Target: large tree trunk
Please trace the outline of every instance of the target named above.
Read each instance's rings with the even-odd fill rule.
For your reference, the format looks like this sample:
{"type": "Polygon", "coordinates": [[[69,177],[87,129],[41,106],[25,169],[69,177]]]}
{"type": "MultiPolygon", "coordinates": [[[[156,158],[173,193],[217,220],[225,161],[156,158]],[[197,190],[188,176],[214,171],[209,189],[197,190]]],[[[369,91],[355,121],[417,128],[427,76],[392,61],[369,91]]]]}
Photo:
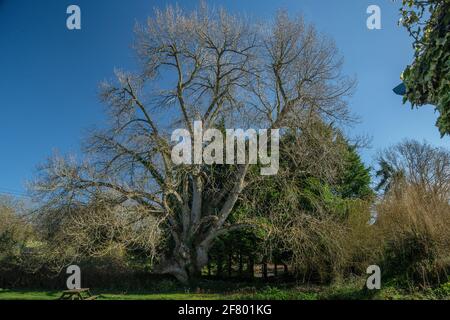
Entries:
{"type": "MultiPolygon", "coordinates": [[[[163,260],[160,266],[155,268],[155,272],[171,274],[183,283],[187,283],[200,277],[202,268],[208,264],[208,253],[216,238],[231,231],[246,227],[249,225],[232,225],[226,226],[225,223],[233,208],[240,194],[244,187],[244,180],[250,164],[246,164],[240,166],[232,188],[223,195],[223,204],[215,203],[212,200],[208,202],[203,200],[203,181],[197,176],[193,176],[191,207],[188,204],[189,199],[179,199],[183,202],[182,213],[182,218],[179,224],[173,221],[171,224],[170,229],[176,247],[170,252],[170,256],[163,260]],[[220,210],[216,210],[217,214],[212,213],[211,207],[220,210]]],[[[229,274],[231,266],[229,261],[229,274]]]]}
{"type": "Polygon", "coordinates": [[[183,245],[178,245],[171,253],[170,257],[164,259],[160,264],[156,266],[154,272],[164,274],[169,274],[173,276],[182,283],[186,284],[197,279],[201,276],[202,269],[208,264],[208,252],[209,248],[198,247],[189,249],[183,245]]]}

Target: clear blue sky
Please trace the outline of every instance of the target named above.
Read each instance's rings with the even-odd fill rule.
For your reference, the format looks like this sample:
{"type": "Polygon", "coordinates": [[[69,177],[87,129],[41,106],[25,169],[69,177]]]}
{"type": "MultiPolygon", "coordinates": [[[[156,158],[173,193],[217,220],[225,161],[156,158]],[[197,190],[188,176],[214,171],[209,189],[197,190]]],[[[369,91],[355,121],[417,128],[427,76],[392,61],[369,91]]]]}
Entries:
{"type": "MultiPolygon", "coordinates": [[[[153,7],[161,7],[176,1],[135,0],[0,0],[0,192],[11,190],[24,191],[24,183],[33,177],[37,164],[42,162],[55,150],[65,153],[77,153],[79,144],[87,128],[104,123],[103,110],[97,99],[98,84],[101,80],[111,78],[114,67],[134,69],[132,45],[134,21],[144,21],[145,17],[151,14],[153,7]],[[66,29],[66,8],[71,4],[80,5],[82,12],[82,31],[70,31],[66,29]]],[[[401,97],[394,95],[391,89],[399,83],[399,75],[412,58],[411,41],[404,30],[397,26],[399,0],[395,4],[390,0],[289,0],[280,1],[266,0],[217,0],[208,2],[225,7],[234,12],[241,12],[259,19],[270,19],[278,7],[293,13],[303,13],[307,20],[316,24],[317,28],[334,38],[345,60],[345,72],[358,78],[357,92],[351,102],[351,109],[360,116],[362,121],[349,132],[353,134],[367,134],[373,137],[372,149],[363,151],[363,159],[371,165],[373,154],[378,150],[407,138],[425,139],[436,145],[450,146],[450,138],[441,139],[434,125],[436,118],[432,106],[412,111],[409,105],[402,105],[401,97]],[[380,5],[382,12],[382,30],[369,31],[366,27],[366,9],[371,4],[380,5]]],[[[191,8],[197,5],[198,1],[179,1],[184,8],[191,8]]]]}

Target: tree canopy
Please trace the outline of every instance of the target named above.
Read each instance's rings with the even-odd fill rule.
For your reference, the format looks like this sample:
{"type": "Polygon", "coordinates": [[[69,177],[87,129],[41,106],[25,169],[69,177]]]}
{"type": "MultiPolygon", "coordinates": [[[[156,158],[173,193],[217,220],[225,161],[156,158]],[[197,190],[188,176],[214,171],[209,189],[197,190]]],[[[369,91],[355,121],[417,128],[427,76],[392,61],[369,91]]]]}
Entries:
{"type": "MultiPolygon", "coordinates": [[[[164,10],[155,10],[154,15],[136,28],[135,48],[140,62],[138,71],[132,72],[116,71],[117,80],[103,84],[101,98],[105,103],[111,119],[109,128],[94,132],[86,145],[86,159],[81,163],[70,158],[55,157],[42,167],[41,176],[35,185],[35,191],[46,204],[46,210],[63,212],[75,208],[97,208],[106,204],[113,213],[126,209],[143,213],[130,222],[137,226],[150,216],[161,230],[168,246],[157,255],[158,264],[154,271],[170,274],[185,282],[197,276],[208,261],[208,253],[217,237],[246,226],[230,221],[230,216],[245,187],[250,183],[248,174],[250,163],[231,165],[225,183],[215,181],[211,166],[206,164],[176,165],[171,159],[171,149],[174,144],[169,133],[180,127],[194,137],[194,122],[201,120],[204,129],[218,129],[224,124],[229,128],[256,128],[279,129],[303,126],[307,129],[313,119],[344,124],[352,119],[347,104],[347,98],[353,92],[354,80],[342,74],[342,60],[333,42],[298,17],[292,18],[285,12],[279,12],[273,21],[263,26],[222,10],[211,9],[202,3],[197,11],[185,12],[178,7],[169,6],[164,10]]],[[[102,219],[91,219],[90,224],[101,223],[102,219]]],[[[159,236],[152,239],[159,241],[159,236]]]]}

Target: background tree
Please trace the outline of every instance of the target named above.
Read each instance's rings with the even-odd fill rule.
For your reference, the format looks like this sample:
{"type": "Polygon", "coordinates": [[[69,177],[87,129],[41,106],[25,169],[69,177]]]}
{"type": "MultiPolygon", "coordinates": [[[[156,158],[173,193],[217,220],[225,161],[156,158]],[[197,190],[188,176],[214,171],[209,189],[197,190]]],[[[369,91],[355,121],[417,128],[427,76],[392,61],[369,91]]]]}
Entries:
{"type": "Polygon", "coordinates": [[[426,1],[418,0],[402,0],[403,6],[401,10],[402,17],[401,24],[406,27],[409,33],[414,40],[415,58],[414,62],[406,68],[402,75],[406,89],[406,93],[404,101],[410,101],[413,106],[421,106],[427,104],[434,104],[439,113],[439,117],[436,124],[442,135],[450,134],[450,0],[430,0],[426,1]]]}
{"type": "Polygon", "coordinates": [[[384,159],[381,156],[378,160],[379,168],[376,172],[375,175],[379,180],[375,188],[376,191],[382,191],[385,193],[389,192],[393,187],[395,185],[399,183],[403,180],[404,176],[404,171],[397,171],[384,159]]]}
{"type": "Polygon", "coordinates": [[[378,186],[386,186],[386,191],[393,189],[396,185],[405,183],[423,189],[424,192],[430,192],[446,199],[450,199],[450,155],[449,151],[443,148],[435,147],[426,142],[421,143],[415,140],[406,140],[401,143],[386,149],[378,157],[380,168],[378,172],[382,178],[378,186]]]}

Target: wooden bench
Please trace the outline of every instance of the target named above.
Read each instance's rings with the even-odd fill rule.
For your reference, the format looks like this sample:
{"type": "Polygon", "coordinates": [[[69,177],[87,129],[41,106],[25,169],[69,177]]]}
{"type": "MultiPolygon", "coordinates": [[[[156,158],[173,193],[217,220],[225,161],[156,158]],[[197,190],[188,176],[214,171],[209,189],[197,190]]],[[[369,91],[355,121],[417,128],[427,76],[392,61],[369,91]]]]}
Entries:
{"type": "Polygon", "coordinates": [[[68,290],[63,291],[63,292],[59,300],[94,300],[98,298],[98,296],[93,296],[91,293],[89,288],[84,288],[80,289],[76,289],[68,290]]]}

